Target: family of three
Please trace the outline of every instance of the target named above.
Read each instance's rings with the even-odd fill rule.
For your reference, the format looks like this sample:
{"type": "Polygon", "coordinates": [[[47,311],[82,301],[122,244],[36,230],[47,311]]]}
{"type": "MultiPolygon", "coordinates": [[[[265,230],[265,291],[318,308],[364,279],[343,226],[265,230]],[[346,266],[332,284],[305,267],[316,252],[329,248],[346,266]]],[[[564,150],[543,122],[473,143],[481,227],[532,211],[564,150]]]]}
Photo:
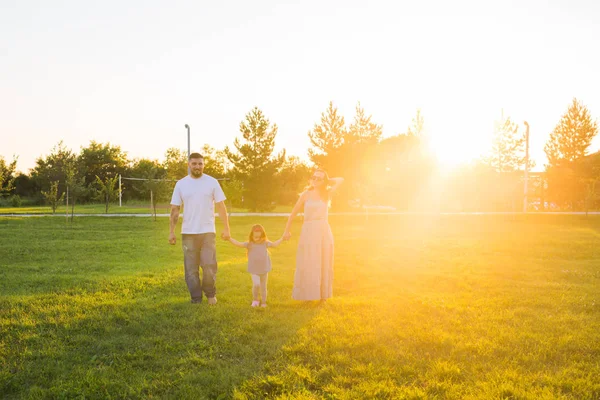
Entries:
{"type": "Polygon", "coordinates": [[[200,303],[205,295],[209,305],[217,304],[216,291],[217,259],[216,250],[215,208],[223,224],[222,239],[247,250],[248,270],[252,277],[253,307],[261,306],[266,308],[268,274],[271,269],[271,260],[267,249],[279,246],[283,241],[291,239],[291,225],[298,212],[303,211],[304,219],[298,243],[296,259],[296,267],[292,297],[296,300],[325,300],[332,297],[334,244],[333,237],[328,221],[328,210],[330,197],[343,181],[342,178],[329,178],[324,170],[316,170],[311,178],[309,187],[301,194],[289,217],[282,238],[270,242],[264,228],[258,224],[253,226],[246,241],[240,242],[231,237],[227,210],[224,202],[226,198],[220,185],[216,179],[203,173],[204,167],[204,157],[198,153],[192,153],[188,159],[189,175],[176,182],[171,201],[169,244],[176,245],[176,229],[182,205],[184,207],[183,220],[181,228],[181,237],[184,260],[185,280],[193,303],[200,303]]]}

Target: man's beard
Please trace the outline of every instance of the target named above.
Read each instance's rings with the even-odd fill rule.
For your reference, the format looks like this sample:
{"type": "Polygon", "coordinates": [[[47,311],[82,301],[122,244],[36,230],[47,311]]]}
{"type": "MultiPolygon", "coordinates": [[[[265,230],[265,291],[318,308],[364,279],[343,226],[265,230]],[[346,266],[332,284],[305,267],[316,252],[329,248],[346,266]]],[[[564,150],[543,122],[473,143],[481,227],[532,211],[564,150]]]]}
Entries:
{"type": "Polygon", "coordinates": [[[198,178],[202,176],[203,175],[203,171],[201,170],[193,170],[192,168],[191,173],[191,175],[194,177],[198,178]]]}

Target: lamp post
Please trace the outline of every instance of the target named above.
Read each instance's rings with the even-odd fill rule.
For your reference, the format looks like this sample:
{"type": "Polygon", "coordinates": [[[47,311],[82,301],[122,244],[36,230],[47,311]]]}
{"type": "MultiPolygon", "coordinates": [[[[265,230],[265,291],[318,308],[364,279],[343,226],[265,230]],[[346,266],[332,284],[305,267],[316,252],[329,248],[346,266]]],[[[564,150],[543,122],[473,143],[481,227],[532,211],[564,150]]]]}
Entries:
{"type": "MultiPolygon", "coordinates": [[[[187,150],[188,162],[191,153],[190,152],[190,126],[187,124],[185,124],[185,128],[187,129],[187,150]]],[[[188,174],[190,174],[190,168],[188,164],[188,174]]]]}
{"type": "Polygon", "coordinates": [[[526,126],[526,150],[525,159],[524,182],[524,190],[523,211],[524,213],[527,212],[528,204],[528,178],[529,156],[529,125],[527,121],[524,121],[524,125],[526,126]]]}

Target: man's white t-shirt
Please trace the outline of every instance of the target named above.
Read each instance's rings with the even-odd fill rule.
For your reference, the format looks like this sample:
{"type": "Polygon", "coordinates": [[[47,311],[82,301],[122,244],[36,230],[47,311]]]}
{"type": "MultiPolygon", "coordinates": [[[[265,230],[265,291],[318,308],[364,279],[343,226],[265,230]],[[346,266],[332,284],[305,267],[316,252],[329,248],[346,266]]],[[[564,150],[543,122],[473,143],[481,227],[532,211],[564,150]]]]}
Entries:
{"type": "Polygon", "coordinates": [[[170,204],[178,206],[184,205],[183,216],[183,220],[181,234],[188,234],[216,233],[214,211],[214,204],[225,200],[226,198],[217,180],[210,176],[204,174],[199,178],[194,178],[188,175],[176,183],[170,204]]]}

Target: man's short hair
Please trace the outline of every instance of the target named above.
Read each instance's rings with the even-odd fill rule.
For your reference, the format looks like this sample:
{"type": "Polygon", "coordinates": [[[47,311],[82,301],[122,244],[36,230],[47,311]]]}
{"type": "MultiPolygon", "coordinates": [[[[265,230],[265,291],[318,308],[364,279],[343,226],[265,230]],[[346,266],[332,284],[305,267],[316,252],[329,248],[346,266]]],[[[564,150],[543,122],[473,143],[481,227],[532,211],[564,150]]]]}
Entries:
{"type": "Polygon", "coordinates": [[[189,160],[194,159],[199,159],[197,158],[204,159],[203,155],[199,154],[201,153],[193,152],[195,153],[191,153],[189,157],[189,160]]]}

